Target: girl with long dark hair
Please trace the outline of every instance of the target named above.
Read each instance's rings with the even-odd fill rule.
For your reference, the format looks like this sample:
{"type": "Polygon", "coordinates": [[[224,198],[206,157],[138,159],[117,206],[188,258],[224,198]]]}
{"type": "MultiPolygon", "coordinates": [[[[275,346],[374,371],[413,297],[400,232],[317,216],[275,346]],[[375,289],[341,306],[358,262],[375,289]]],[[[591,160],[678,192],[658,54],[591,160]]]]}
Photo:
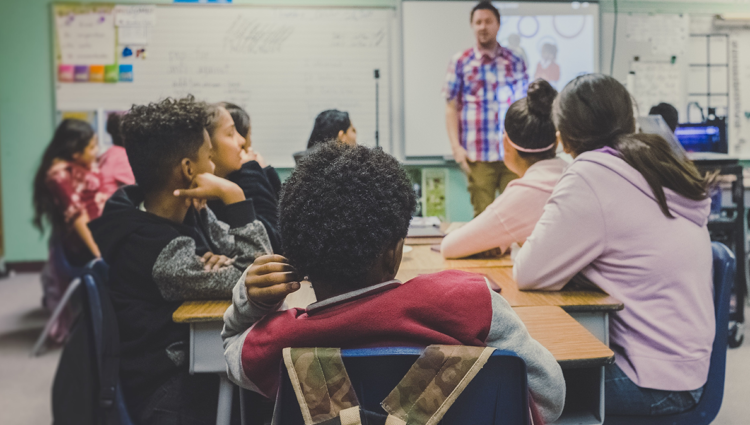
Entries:
{"type": "Polygon", "coordinates": [[[574,79],[559,94],[553,106],[553,116],[563,148],[575,158],[556,186],[536,227],[515,260],[514,275],[521,289],[559,290],[575,277],[594,284],[624,303],[625,309],[610,316],[610,344],[617,362],[605,368],[606,415],[656,415],[682,412],[695,406],[706,383],[715,328],[712,274],[712,253],[707,225],[710,206],[708,195],[709,179],[700,174],[692,163],[673,152],[667,141],[658,135],[637,133],[631,96],[615,78],[599,74],[589,74],[574,79]]]}
{"type": "Polygon", "coordinates": [[[313,129],[307,143],[307,150],[293,154],[296,163],[319,145],[331,141],[336,141],[350,145],[356,145],[357,139],[357,134],[356,129],[352,124],[348,112],[333,109],[323,111],[316,117],[313,129]]]}
{"type": "MultiPolygon", "coordinates": [[[[51,141],[45,150],[33,183],[34,226],[42,233],[47,226],[51,226],[50,258],[42,274],[42,283],[44,294],[43,303],[50,311],[55,308],[73,277],[65,263],[77,267],[82,266],[95,257],[100,257],[100,252],[88,227],[88,222],[100,216],[106,197],[101,191],[102,181],[96,165],[97,138],[92,128],[86,121],[65,118],[57,128],[51,141]]],[[[52,338],[58,342],[64,341],[72,315],[64,314],[50,332],[52,338]]]]}

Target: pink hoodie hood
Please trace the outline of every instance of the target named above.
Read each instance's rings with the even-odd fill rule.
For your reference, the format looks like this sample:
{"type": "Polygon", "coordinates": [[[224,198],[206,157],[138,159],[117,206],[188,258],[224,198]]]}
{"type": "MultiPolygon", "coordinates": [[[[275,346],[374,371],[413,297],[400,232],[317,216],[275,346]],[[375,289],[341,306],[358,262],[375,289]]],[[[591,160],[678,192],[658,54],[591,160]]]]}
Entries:
{"type": "MultiPolygon", "coordinates": [[[[618,174],[655,202],[657,202],[656,198],[651,188],[644,177],[636,170],[615,154],[601,151],[593,151],[584,153],[577,157],[575,161],[585,161],[597,164],[609,169],[618,174]]],[[[670,189],[664,188],[665,195],[669,209],[672,214],[681,216],[689,220],[694,223],[699,227],[704,227],[707,223],[710,210],[711,199],[707,198],[698,201],[689,199],[682,196],[670,189]]]]}

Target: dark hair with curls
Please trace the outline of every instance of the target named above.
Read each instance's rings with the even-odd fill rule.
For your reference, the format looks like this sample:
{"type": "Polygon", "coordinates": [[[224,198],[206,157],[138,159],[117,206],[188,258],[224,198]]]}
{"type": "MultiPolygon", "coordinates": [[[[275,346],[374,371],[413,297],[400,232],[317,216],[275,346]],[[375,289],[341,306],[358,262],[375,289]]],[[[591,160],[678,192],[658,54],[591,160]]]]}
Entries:
{"type": "Polygon", "coordinates": [[[576,155],[608,146],[616,150],[622,159],[641,174],[647,181],[664,215],[673,218],[668,208],[663,188],[668,188],[686,198],[693,200],[701,200],[707,197],[712,178],[702,176],[691,162],[686,158],[677,156],[665,139],[656,134],[635,133],[636,127],[631,96],[622,84],[612,77],[601,74],[588,74],[580,76],[568,83],[558,96],[553,105],[553,117],[562,140],[568,151],[576,155]]]}
{"type": "Polygon", "coordinates": [[[470,17],[470,22],[472,22],[474,13],[478,10],[488,10],[492,12],[496,17],[499,23],[500,21],[500,13],[498,9],[489,1],[481,1],[476,5],[475,5],[471,12],[470,17]]]}
{"type": "Polygon", "coordinates": [[[121,127],[127,154],[136,182],[146,193],[162,188],[166,183],[174,167],[184,158],[196,158],[199,150],[204,142],[204,130],[207,123],[206,105],[202,102],[198,102],[191,96],[177,100],[170,98],[146,105],[134,105],[123,118],[121,127]]]}
{"type": "Polygon", "coordinates": [[[124,144],[120,128],[122,119],[122,114],[117,112],[109,114],[107,119],[106,126],[106,130],[111,136],[113,145],[122,147],[124,144]]]}
{"type": "Polygon", "coordinates": [[[358,288],[358,284],[375,265],[379,257],[401,239],[405,238],[416,203],[415,194],[405,171],[395,158],[380,149],[334,143],[324,143],[299,163],[282,187],[279,208],[279,224],[284,254],[302,277],[307,275],[313,283],[319,280],[351,290],[358,288]]]}
{"type": "Polygon", "coordinates": [[[73,161],[73,154],[82,153],[90,143],[95,134],[94,130],[89,123],[76,119],[65,119],[58,126],[51,141],[45,150],[35,176],[33,186],[33,197],[34,215],[32,223],[40,232],[44,231],[45,220],[51,224],[54,229],[60,229],[64,224],[63,212],[55,202],[55,198],[47,186],[47,174],[56,158],[68,161],[73,161]]]}
{"type": "Polygon", "coordinates": [[[350,118],[348,113],[334,109],[321,112],[316,118],[313,129],[307,144],[307,150],[319,144],[333,140],[337,138],[339,131],[347,132],[351,124],[350,118]]]}
{"type": "Polygon", "coordinates": [[[558,93],[546,80],[538,79],[529,85],[527,97],[518,100],[509,107],[505,119],[505,131],[512,142],[520,147],[530,149],[541,149],[552,145],[547,151],[533,153],[517,150],[519,156],[531,164],[541,160],[554,158],[556,154],[556,129],[551,117],[553,102],[558,93]]]}
{"type": "Polygon", "coordinates": [[[250,116],[244,109],[237,105],[232,103],[226,102],[222,102],[218,104],[225,108],[229,113],[234,121],[235,127],[240,135],[244,138],[246,138],[248,133],[250,130],[250,116]]]}

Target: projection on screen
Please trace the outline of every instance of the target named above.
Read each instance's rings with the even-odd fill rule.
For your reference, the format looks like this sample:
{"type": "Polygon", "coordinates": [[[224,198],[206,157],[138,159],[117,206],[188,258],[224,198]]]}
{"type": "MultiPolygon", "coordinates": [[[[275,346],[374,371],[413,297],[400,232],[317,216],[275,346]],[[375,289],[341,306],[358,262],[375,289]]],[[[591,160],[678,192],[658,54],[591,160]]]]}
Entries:
{"type": "MultiPolygon", "coordinates": [[[[441,92],[450,58],[476,44],[469,22],[470,10],[477,2],[463,1],[407,1],[403,2],[404,56],[404,108],[405,152],[407,157],[451,156],[451,151],[445,127],[445,102],[441,92]]],[[[525,60],[530,82],[542,77],[559,90],[578,75],[598,71],[598,5],[594,2],[492,2],[501,12],[501,24],[497,42],[525,60]]]]}
{"type": "Polygon", "coordinates": [[[526,62],[530,81],[540,78],[547,80],[559,91],[568,82],[580,74],[594,72],[593,29],[593,17],[589,15],[566,15],[510,16],[506,15],[501,17],[501,29],[498,35],[498,40],[502,46],[510,49],[518,56],[522,57],[526,62]]]}

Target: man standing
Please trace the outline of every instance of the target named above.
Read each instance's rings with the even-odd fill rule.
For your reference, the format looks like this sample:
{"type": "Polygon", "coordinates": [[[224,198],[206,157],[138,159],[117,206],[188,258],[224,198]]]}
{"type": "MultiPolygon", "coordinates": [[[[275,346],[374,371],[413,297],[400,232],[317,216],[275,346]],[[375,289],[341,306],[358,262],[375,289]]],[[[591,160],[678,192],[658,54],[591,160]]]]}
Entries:
{"type": "Polygon", "coordinates": [[[454,158],[468,178],[468,189],[476,217],[494,200],[497,191],[502,192],[509,181],[518,177],[503,164],[503,149],[501,141],[504,128],[503,120],[508,107],[516,100],[525,97],[528,85],[527,67],[525,61],[497,43],[497,36],[500,26],[500,12],[488,1],[482,1],[472,9],[470,20],[477,42],[476,46],[454,56],[449,66],[447,78],[443,92],[446,99],[446,125],[454,158]]]}

